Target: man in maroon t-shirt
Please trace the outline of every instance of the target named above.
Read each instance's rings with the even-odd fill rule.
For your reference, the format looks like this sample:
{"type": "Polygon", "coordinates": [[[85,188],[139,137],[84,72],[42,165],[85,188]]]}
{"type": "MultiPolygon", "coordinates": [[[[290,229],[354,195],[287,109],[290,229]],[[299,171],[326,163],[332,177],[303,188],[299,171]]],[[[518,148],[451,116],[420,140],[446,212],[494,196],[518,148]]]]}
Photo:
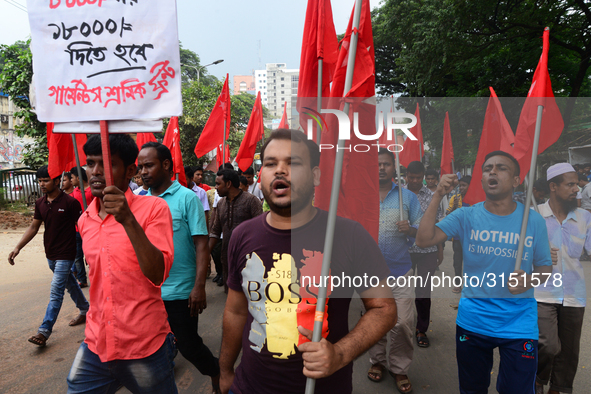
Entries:
{"type": "Polygon", "coordinates": [[[322,341],[310,342],[315,316],[317,285],[321,267],[328,213],[312,206],[314,190],[320,179],[318,146],[299,131],[280,129],[273,132],[262,149],[261,183],[264,196],[270,207],[270,212],[242,223],[233,232],[228,253],[229,271],[228,284],[229,290],[223,320],[223,335],[220,355],[221,387],[223,394],[230,390],[235,394],[264,393],[303,393],[307,377],[316,379],[316,393],[352,393],[352,361],[376,342],[394,326],[396,319],[396,307],[386,283],[389,272],[379,248],[367,231],[358,223],[347,219],[337,218],[330,277],[344,280],[331,289],[329,281],[329,295],[324,316],[322,341]],[[348,310],[353,291],[359,292],[367,311],[350,332],[348,326],[348,310]],[[234,364],[242,349],[242,361],[234,374],[234,364]]]}
{"type": "Polygon", "coordinates": [[[33,221],[15,248],[10,254],[8,258],[10,264],[14,266],[14,260],[24,246],[34,238],[43,222],[45,227],[44,238],[44,247],[49,266],[54,273],[51,285],[50,299],[43,322],[39,328],[37,334],[30,337],[28,341],[39,346],[45,346],[47,340],[50,336],[63,302],[64,292],[66,288],[81,313],[68,324],[74,326],[85,322],[89,304],[86,299],[71,271],[76,253],[75,227],[82,210],[79,202],[59,189],[60,176],[51,180],[46,165],[37,170],[38,181],[44,196],[36,201],[34,217],[33,221]]]}

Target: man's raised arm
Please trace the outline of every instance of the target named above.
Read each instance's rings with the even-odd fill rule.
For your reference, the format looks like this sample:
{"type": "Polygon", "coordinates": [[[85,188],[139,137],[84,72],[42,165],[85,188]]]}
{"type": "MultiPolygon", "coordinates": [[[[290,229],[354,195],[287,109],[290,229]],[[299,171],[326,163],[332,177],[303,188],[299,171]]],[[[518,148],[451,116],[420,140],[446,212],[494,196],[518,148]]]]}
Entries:
{"type": "Polygon", "coordinates": [[[446,241],[448,237],[443,231],[436,226],[437,218],[437,212],[442,199],[447,194],[458,184],[457,176],[447,174],[442,176],[435,193],[429,206],[423,215],[420,223],[415,242],[418,247],[425,248],[439,244],[446,241]]]}

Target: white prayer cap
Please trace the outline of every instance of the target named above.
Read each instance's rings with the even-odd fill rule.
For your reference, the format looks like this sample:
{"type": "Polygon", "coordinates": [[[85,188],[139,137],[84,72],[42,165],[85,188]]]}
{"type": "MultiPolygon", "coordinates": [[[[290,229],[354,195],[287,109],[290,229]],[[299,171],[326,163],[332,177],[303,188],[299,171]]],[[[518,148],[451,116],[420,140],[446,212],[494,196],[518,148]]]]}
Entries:
{"type": "Polygon", "coordinates": [[[558,163],[548,168],[547,173],[547,179],[548,181],[552,179],[557,176],[567,173],[572,172],[576,172],[572,165],[568,163],[558,163]]]}

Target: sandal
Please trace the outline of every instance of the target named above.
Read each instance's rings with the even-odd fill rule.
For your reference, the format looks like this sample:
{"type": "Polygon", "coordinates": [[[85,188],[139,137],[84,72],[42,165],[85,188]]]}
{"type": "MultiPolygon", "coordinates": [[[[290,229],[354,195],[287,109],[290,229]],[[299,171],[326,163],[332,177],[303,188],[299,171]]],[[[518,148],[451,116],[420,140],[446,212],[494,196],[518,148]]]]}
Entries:
{"type": "Polygon", "coordinates": [[[82,324],[86,322],[86,315],[79,314],[76,318],[72,319],[69,323],[69,326],[76,326],[82,324]]]}
{"type": "Polygon", "coordinates": [[[417,345],[420,347],[426,348],[430,346],[430,342],[428,337],[427,337],[426,333],[421,333],[423,332],[416,331],[416,337],[417,345]],[[418,334],[422,334],[421,336],[418,334]]]}
{"type": "Polygon", "coordinates": [[[399,392],[403,394],[407,394],[412,392],[412,386],[410,381],[406,375],[401,375],[395,374],[390,371],[389,370],[390,375],[394,378],[396,386],[399,392]],[[400,380],[396,379],[400,376],[405,376],[405,378],[400,380]],[[403,389],[403,386],[408,386],[410,387],[406,390],[403,389]]]}
{"type": "Polygon", "coordinates": [[[34,335],[28,339],[28,341],[40,347],[42,347],[46,346],[46,343],[47,339],[43,334],[39,333],[35,334],[37,335],[34,335]]]}
{"type": "Polygon", "coordinates": [[[382,364],[378,363],[377,364],[373,364],[368,371],[368,379],[374,382],[381,382],[385,377],[384,373],[385,369],[385,368],[382,364]],[[375,376],[370,376],[373,375],[375,376]]]}

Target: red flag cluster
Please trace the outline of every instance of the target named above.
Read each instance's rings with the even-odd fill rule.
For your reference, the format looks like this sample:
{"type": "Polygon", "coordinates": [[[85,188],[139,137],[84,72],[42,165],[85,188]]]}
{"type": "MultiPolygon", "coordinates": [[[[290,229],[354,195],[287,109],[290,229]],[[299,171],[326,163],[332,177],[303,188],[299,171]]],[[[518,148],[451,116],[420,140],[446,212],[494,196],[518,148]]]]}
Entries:
{"type": "Polygon", "coordinates": [[[452,163],[454,160],[453,145],[452,145],[450,125],[448,112],[446,112],[445,121],[444,120],[443,140],[441,160],[440,169],[441,175],[446,174],[452,174],[453,172],[452,163]]]}
{"type": "Polygon", "coordinates": [[[223,141],[229,137],[231,116],[231,102],[228,83],[229,75],[227,74],[222,90],[211,113],[209,118],[194,149],[195,155],[199,158],[217,148],[223,141]]]}
{"type": "MultiPolygon", "coordinates": [[[[48,162],[48,171],[51,178],[55,178],[61,175],[64,171],[68,171],[73,167],[77,165],[75,158],[74,145],[72,139],[72,134],[66,133],[53,133],[54,123],[47,123],[47,141],[49,153],[48,162]]],[[[75,138],[81,166],[86,163],[86,157],[82,148],[87,140],[86,134],[73,134],[75,138]]]]}
{"type": "Polygon", "coordinates": [[[178,175],[178,180],[185,188],[187,185],[180,145],[180,137],[178,121],[178,117],[174,116],[170,118],[170,119],[164,139],[162,143],[170,149],[173,161],[172,178],[174,181],[178,175]]]}
{"type": "MultiPolygon", "coordinates": [[[[260,91],[257,95],[245,133],[243,140],[235,160],[242,171],[244,171],[251,166],[256,152],[256,146],[263,136],[264,132],[263,117],[263,112],[260,91]]],[[[287,124],[286,117],[286,113],[284,108],[282,123],[287,124]]],[[[285,127],[285,128],[289,128],[289,124],[285,127]]],[[[282,127],[280,123],[280,128],[282,127]]]]}

